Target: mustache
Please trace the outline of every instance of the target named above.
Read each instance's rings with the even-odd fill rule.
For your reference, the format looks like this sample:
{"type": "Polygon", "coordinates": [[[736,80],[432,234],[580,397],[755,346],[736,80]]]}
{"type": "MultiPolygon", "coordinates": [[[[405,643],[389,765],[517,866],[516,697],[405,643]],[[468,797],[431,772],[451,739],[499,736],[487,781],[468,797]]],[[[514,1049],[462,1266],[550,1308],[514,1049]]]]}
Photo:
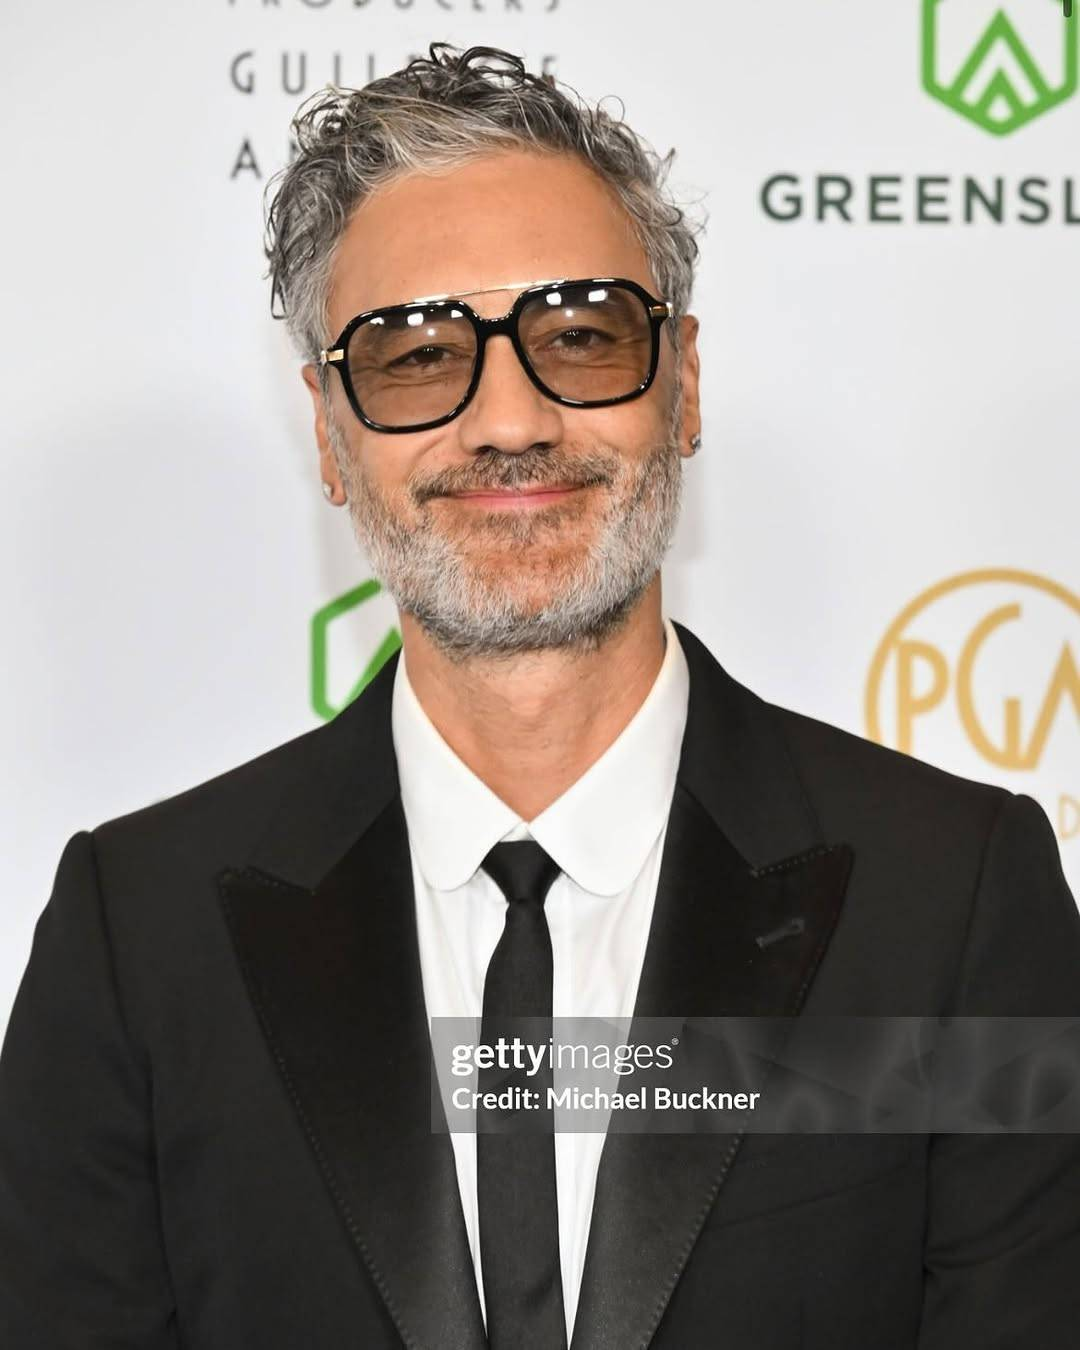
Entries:
{"type": "Polygon", "coordinates": [[[410,486],[410,494],[419,506],[433,498],[459,492],[499,488],[543,487],[563,484],[580,487],[609,483],[619,474],[619,460],[617,455],[591,452],[575,456],[548,450],[529,450],[518,453],[488,451],[473,464],[450,466],[410,486]]]}

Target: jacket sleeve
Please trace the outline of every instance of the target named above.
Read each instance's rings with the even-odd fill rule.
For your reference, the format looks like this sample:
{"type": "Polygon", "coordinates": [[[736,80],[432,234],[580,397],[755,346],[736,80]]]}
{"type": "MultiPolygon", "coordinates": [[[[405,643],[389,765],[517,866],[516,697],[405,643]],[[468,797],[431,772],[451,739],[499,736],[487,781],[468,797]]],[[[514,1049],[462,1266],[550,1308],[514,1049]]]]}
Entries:
{"type": "Polygon", "coordinates": [[[0,1346],[55,1350],[175,1350],[179,1343],[161,1234],[156,1188],[149,1073],[126,1030],[116,981],[91,835],[82,831],[69,839],[60,861],[51,897],[37,921],[29,961],[20,983],[0,1055],[0,1346]]]}
{"type": "MultiPolygon", "coordinates": [[[[925,1295],[918,1350],[952,1350],[973,1345],[982,1350],[1061,1350],[1077,1346],[1080,1324],[1080,1134],[939,1134],[929,1139],[928,1219],[925,1246],[925,1295]]],[[[1058,844],[1043,809],[1029,796],[1006,794],[987,843],[950,1013],[960,1016],[1080,1017],[1080,915],[1062,872],[1058,844]]]]}

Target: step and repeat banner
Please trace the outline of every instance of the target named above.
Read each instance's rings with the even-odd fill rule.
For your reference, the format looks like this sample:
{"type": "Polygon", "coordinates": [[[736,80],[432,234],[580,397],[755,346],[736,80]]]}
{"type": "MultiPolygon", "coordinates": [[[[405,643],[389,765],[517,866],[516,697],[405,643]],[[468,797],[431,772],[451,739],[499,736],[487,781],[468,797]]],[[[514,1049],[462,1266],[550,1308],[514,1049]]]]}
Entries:
{"type": "Polygon", "coordinates": [[[336,715],[398,643],[395,609],[356,550],[346,515],[323,503],[308,396],[282,323],[272,319],[262,246],[263,189],[290,154],[289,118],[325,83],[359,86],[439,42],[501,46],[625,115],[662,153],[676,148],[671,187],[705,228],[693,307],[702,324],[704,449],[686,465],[685,509],[665,577],[665,611],[697,632],[735,677],[772,699],[957,772],[1035,796],[1053,821],[1072,888],[1080,889],[1080,22],[1067,0],[814,0],[810,3],[674,0],[141,0],[20,2],[0,20],[5,154],[2,515],[6,639],[0,933],[0,1030],[4,1024],[63,845],[72,833],[183,790],[336,715]]]}

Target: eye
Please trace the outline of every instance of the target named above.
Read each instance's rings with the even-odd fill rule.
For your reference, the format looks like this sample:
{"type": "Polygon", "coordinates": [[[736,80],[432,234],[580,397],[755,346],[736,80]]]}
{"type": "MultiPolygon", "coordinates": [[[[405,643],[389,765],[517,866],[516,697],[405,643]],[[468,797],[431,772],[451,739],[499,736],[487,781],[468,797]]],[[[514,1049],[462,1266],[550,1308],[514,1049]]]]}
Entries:
{"type": "Polygon", "coordinates": [[[456,358],[460,360],[463,354],[442,346],[427,345],[416,348],[389,362],[389,368],[420,369],[428,369],[456,358]]]}
{"type": "Polygon", "coordinates": [[[597,329],[579,326],[565,329],[554,334],[550,344],[566,350],[587,351],[606,344],[611,341],[609,336],[597,329]]]}
{"type": "Polygon", "coordinates": [[[437,363],[443,357],[444,349],[431,346],[417,348],[390,363],[395,366],[410,364],[424,365],[437,363]]]}

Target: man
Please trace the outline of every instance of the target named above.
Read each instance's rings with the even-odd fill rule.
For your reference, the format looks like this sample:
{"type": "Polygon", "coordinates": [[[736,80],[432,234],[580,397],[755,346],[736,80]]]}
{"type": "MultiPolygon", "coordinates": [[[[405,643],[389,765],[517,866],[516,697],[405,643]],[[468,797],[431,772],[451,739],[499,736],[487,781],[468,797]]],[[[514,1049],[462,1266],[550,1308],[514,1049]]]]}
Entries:
{"type": "Polygon", "coordinates": [[[68,841],[18,995],[0,1063],[0,1343],[23,1350],[339,1350],[343,1346],[460,1350],[692,1350],[697,1347],[1052,1350],[1074,1344],[1080,1317],[1080,1151],[1071,1135],[541,1135],[524,1142],[431,1130],[429,1018],[537,1016],[1075,1015],[1080,1009],[1080,923],[1046,818],[1032,799],[957,778],[761,700],[727,674],[691,632],[663,616],[659,567],[677,517],[682,463],[700,443],[696,321],[687,314],[695,242],[662,188],[662,166],[625,125],[578,104],[504,53],[432,47],[431,56],[358,92],[330,91],[297,122],[299,147],[269,215],[273,280],[304,354],[326,496],[349,509],[360,544],[399,605],[403,649],[338,719],[210,782],[68,841]]]}

